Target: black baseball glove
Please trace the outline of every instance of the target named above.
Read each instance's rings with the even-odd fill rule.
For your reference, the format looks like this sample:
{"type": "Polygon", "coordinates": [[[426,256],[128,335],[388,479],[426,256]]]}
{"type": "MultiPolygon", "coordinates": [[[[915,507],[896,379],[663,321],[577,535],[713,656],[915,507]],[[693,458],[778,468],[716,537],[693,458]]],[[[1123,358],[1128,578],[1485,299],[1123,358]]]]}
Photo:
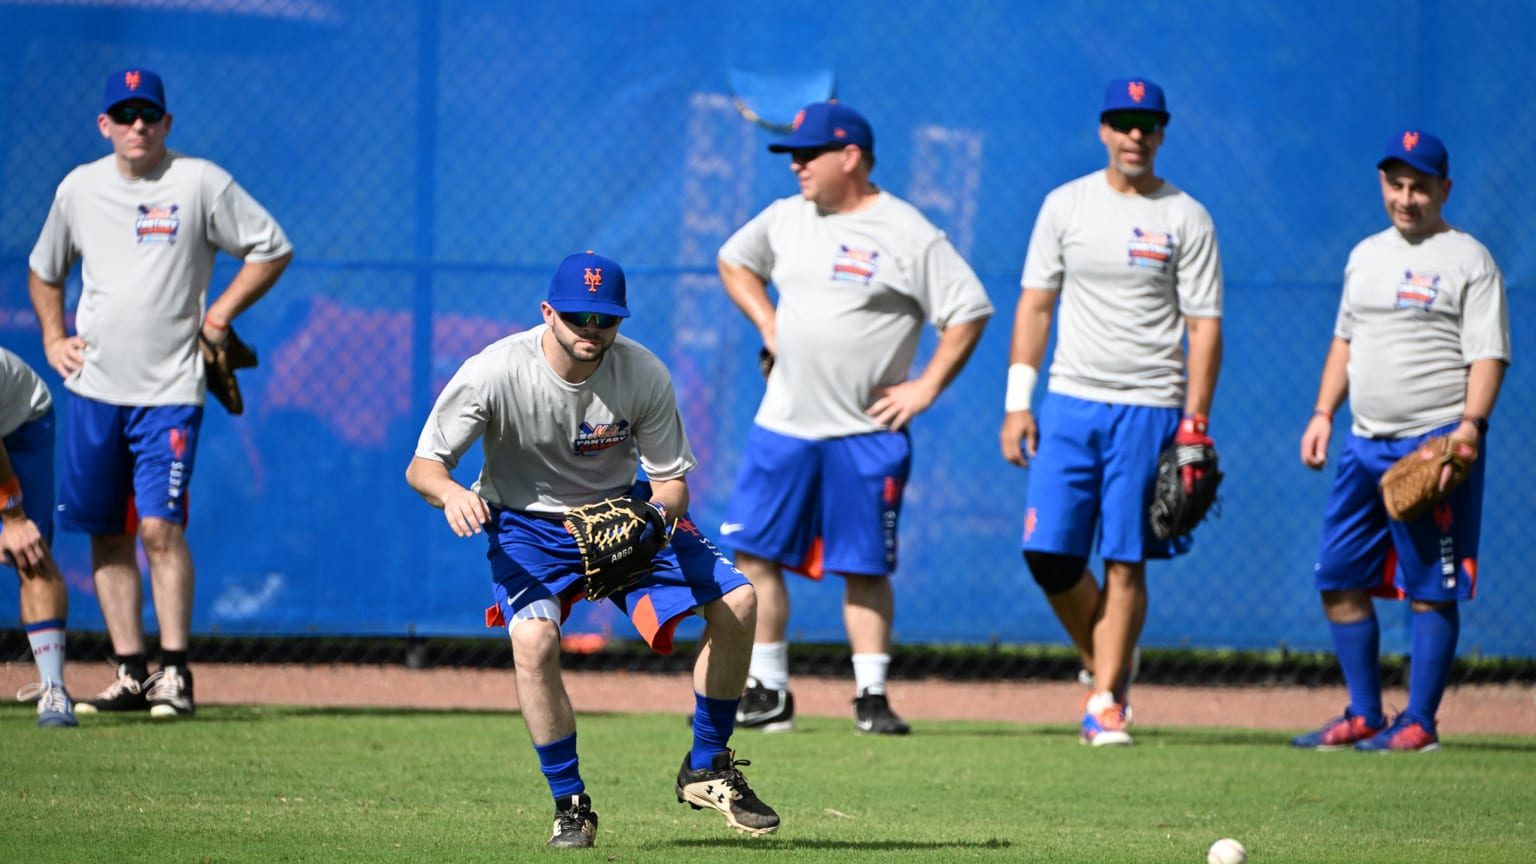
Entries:
{"type": "Polygon", "coordinates": [[[564,519],[565,528],[575,537],[581,556],[585,579],[585,593],[588,600],[597,601],[624,590],[652,571],[656,554],[666,547],[670,539],[662,509],[649,503],[622,497],[609,499],[569,510],[564,519]]]}
{"type": "Polygon", "coordinates": [[[1149,519],[1154,534],[1158,539],[1167,540],[1188,535],[1206,516],[1217,499],[1218,487],[1224,476],[1218,469],[1218,457],[1213,444],[1174,444],[1160,453],[1153,498],[1149,510],[1149,519]]]}
{"type": "Polygon", "coordinates": [[[205,365],[207,389],[227,410],[232,415],[240,415],[243,411],[243,400],[235,372],[240,369],[257,367],[259,361],[255,350],[241,340],[232,326],[227,329],[227,336],[221,344],[214,344],[199,332],[199,343],[205,365]]]}

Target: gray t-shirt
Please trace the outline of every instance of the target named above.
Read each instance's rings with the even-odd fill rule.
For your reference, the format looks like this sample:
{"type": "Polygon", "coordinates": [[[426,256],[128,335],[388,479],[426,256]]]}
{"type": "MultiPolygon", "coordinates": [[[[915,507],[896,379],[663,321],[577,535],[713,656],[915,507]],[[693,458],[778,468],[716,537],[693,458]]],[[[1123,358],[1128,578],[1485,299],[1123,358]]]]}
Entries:
{"type": "Polygon", "coordinates": [[[1148,195],[1123,195],[1110,187],[1104,169],[1057,187],[1045,198],[1031,236],[1021,281],[1022,287],[1060,292],[1056,349],[1050,365],[1049,390],[1082,399],[1114,403],[1182,408],[1185,392],[1184,317],[1221,317],[1223,296],[1221,264],[1214,225],[1203,205],[1166,180],[1158,191],[1148,195]]]}
{"type": "Polygon", "coordinates": [[[1348,260],[1334,335],[1350,343],[1348,375],[1353,431],[1362,436],[1397,438],[1414,436],[1459,420],[1464,410],[1469,364],[1482,359],[1511,359],[1511,345],[1506,294],[1502,274],[1487,249],[1469,234],[1453,229],[1411,242],[1391,227],[1356,244],[1348,260]]]}
{"type": "Polygon", "coordinates": [[[37,373],[17,355],[6,349],[0,347],[0,437],[8,436],[23,425],[44,416],[52,405],[51,395],[46,385],[37,373]]]}
{"type": "Polygon", "coordinates": [[[979,279],[943,233],[911,205],[883,190],[868,207],[849,213],[824,213],[799,195],[776,201],[736,232],[719,251],[720,260],[744,267],[771,281],[777,291],[777,358],[754,422],[779,433],[811,440],[878,432],[884,429],[864,413],[881,389],[908,379],[925,320],[940,328],[990,316],[994,309],[979,279]]]}
{"type": "Polygon", "coordinates": [[[620,334],[592,376],[578,385],[563,380],[551,368],[540,345],[546,325],[499,340],[465,362],[439,396],[419,438],[415,456],[440,462],[452,471],[475,440],[481,439],[485,465],[473,490],[495,506],[552,514],[626,493],[636,479],[638,466],[643,466],[649,479],[666,480],[680,478],[697,466],[683,428],[670,375],[661,360],[640,344],[620,334]]]}
{"type": "Polygon", "coordinates": [[[146,177],[131,180],[118,172],[113,155],[74,168],[60,184],[41,233],[29,259],[30,269],[46,282],[62,284],[76,260],[83,260],[81,295],[75,321],[76,331],[87,343],[84,366],[64,382],[69,390],[92,399],[119,405],[201,404],[204,397],[204,371],[197,340],[216,254],[220,250],[245,261],[275,260],[291,251],[291,243],[267,211],[215,163],[172,152],[146,177]]]}

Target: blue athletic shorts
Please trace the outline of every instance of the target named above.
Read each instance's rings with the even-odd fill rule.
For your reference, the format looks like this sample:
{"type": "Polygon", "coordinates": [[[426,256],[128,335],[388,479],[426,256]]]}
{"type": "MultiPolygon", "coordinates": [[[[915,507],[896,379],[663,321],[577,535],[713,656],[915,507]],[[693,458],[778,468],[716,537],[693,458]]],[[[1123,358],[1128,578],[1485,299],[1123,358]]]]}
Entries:
{"type": "Polygon", "coordinates": [[[197,405],[121,406],[100,402],[72,394],[68,401],[68,425],[64,440],[58,516],[61,529],[96,534],[136,533],[139,518],[158,518],[187,525],[188,491],[192,477],[203,408],[197,405]]]}
{"type": "MultiPolygon", "coordinates": [[[[552,599],[561,604],[563,622],[575,602],[584,598],[576,588],[582,572],[578,546],[559,518],[495,508],[488,537],[495,604],[486,610],[486,626],[504,627],[518,610],[538,600],[552,599]]],[[[627,590],[609,598],[629,617],[638,632],[657,653],[672,653],[674,629],[688,614],[749,582],[698,529],[687,516],[678,520],[669,546],[656,556],[656,569],[627,590]]]]}
{"type": "Polygon", "coordinates": [[[1171,557],[1189,550],[1190,537],[1174,541],[1159,541],[1151,532],[1147,514],[1154,490],[1159,452],[1171,443],[1183,413],[1178,408],[1128,405],[1085,400],[1049,392],[1040,408],[1038,450],[1029,467],[1022,549],[1088,559],[1092,554],[1096,534],[1102,559],[1131,563],[1171,557]]]}
{"type": "Polygon", "coordinates": [[[1390,465],[1432,436],[1450,433],[1458,423],[1415,437],[1384,441],[1347,434],[1326,511],[1315,571],[1316,590],[1365,590],[1377,596],[1433,602],[1468,600],[1475,596],[1485,466],[1488,456],[1486,435],[1478,457],[1461,486],[1424,516],[1407,524],[1389,519],[1379,490],[1379,480],[1390,465]]]}
{"type": "Polygon", "coordinates": [[[911,443],[906,432],[881,432],[828,439],[803,439],[782,435],[755,425],[750,432],[734,492],[721,527],[721,542],[739,551],[773,561],[816,579],[827,572],[887,576],[896,570],[898,525],[904,489],[911,471],[911,443]]]}
{"type": "Polygon", "coordinates": [[[44,415],[26,423],[4,437],[3,444],[15,475],[20,482],[23,494],[22,508],[28,518],[35,523],[40,533],[51,546],[54,529],[55,476],[54,461],[55,433],[55,412],[51,407],[44,415]]]}

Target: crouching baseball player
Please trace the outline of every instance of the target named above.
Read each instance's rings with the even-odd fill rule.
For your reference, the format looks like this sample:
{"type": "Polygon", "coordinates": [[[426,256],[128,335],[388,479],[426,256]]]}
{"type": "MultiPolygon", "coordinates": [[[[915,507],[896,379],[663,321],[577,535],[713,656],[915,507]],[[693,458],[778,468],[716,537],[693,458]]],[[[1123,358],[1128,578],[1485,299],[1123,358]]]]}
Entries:
{"type": "Polygon", "coordinates": [[[686,518],[690,493],[684,476],[697,465],[683,429],[669,372],[655,354],[617,332],[627,310],[625,276],[618,262],[589,252],[567,257],[558,267],[541,310],[545,324],[503,339],[466,361],[440,395],[422,432],[406,480],[426,501],[443,510],[450,529],[462,537],[487,533],[495,605],[487,610],[487,624],[506,627],[513,647],[519,705],[556,806],[550,847],[592,848],[598,821],[579,769],[574,711],[560,675],[560,626],[575,601],[609,599],[623,609],[654,651],[671,652],[675,627],[687,614],[699,614],[707,621],[692,678],[696,701],[692,747],[682,761],[674,789],[679,802],[719,810],[731,827],[756,836],[777,831],[780,817],[749,786],[729,745],[748,670],[756,616],[754,588],[686,518]],[[477,438],[482,440],[484,467],[473,488],[461,486],[449,474],[477,438]],[[650,482],[635,482],[641,466],[650,482]]]}

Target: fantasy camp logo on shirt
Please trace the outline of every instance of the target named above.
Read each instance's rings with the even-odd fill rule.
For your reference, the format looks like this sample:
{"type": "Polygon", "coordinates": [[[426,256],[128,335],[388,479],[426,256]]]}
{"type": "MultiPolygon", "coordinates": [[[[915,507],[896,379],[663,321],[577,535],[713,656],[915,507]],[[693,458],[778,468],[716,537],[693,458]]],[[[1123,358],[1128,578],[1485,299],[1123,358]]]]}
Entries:
{"type": "Polygon", "coordinates": [[[1396,286],[1396,298],[1395,307],[1402,309],[1417,309],[1429,311],[1432,307],[1440,289],[1440,275],[1431,273],[1416,273],[1411,270],[1405,270],[1403,278],[1396,286]]]}
{"type": "Polygon", "coordinates": [[[1166,272],[1174,254],[1176,243],[1171,233],[1147,231],[1139,228],[1133,228],[1133,234],[1128,243],[1129,266],[1166,272]]]}
{"type": "Polygon", "coordinates": [[[600,452],[628,441],[630,437],[630,423],[624,419],[615,422],[598,424],[582,423],[573,444],[573,450],[576,455],[585,456],[595,455],[600,452]]]}
{"type": "Polygon", "coordinates": [[[139,244],[163,243],[173,245],[181,223],[178,213],[178,205],[159,206],[140,204],[135,222],[135,230],[139,244]]]}
{"type": "Polygon", "coordinates": [[[878,270],[878,251],[855,249],[843,244],[835,255],[832,264],[832,280],[858,282],[868,285],[878,270]]]}

